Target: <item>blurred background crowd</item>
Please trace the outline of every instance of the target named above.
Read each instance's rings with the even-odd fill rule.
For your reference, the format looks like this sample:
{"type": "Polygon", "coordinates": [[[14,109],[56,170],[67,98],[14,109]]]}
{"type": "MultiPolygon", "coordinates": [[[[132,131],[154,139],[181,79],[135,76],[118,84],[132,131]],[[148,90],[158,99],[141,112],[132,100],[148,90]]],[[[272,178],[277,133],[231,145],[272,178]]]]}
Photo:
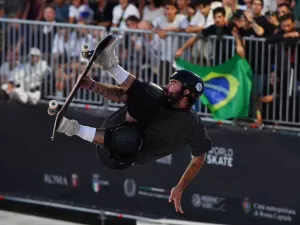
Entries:
{"type": "MultiPolygon", "coordinates": [[[[267,103],[281,102],[274,107],[278,110],[283,107],[290,107],[294,110],[286,110],[285,118],[295,121],[299,121],[299,100],[300,80],[297,65],[298,59],[298,45],[300,22],[300,1],[292,0],[225,0],[221,1],[213,0],[113,0],[1,0],[0,5],[0,17],[4,18],[25,20],[28,22],[1,22],[0,59],[0,82],[2,86],[1,95],[11,99],[17,99],[22,102],[36,104],[43,95],[49,95],[65,97],[69,93],[85,63],[80,56],[81,47],[83,43],[88,43],[92,47],[108,33],[116,32],[120,38],[118,52],[122,65],[129,71],[143,79],[150,79],[162,85],[166,83],[170,74],[173,70],[172,63],[175,57],[182,57],[200,65],[213,66],[223,63],[236,54],[246,58],[252,67],[255,77],[254,88],[254,102],[267,103]],[[47,89],[47,93],[41,90],[41,86],[47,89]],[[291,86],[291,76],[294,80],[291,86]]],[[[99,72],[94,69],[91,73],[95,80],[100,79],[99,72]]]]}

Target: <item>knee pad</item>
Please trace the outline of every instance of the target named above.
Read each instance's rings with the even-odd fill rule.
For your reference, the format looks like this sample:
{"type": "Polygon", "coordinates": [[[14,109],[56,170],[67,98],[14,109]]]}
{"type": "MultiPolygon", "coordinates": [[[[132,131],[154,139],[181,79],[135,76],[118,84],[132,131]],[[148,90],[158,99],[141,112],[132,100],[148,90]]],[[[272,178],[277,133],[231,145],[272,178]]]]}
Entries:
{"type": "Polygon", "coordinates": [[[126,93],[128,97],[128,112],[130,116],[139,121],[144,120],[148,120],[156,115],[161,109],[163,105],[165,95],[163,89],[157,85],[151,82],[142,82],[136,79],[126,93]]]}
{"type": "Polygon", "coordinates": [[[130,158],[137,155],[142,143],[142,136],[140,133],[134,126],[130,125],[123,125],[119,126],[107,128],[106,127],[104,138],[104,147],[108,149],[110,152],[110,157],[112,158],[116,158],[121,160],[126,158],[130,158]]]}

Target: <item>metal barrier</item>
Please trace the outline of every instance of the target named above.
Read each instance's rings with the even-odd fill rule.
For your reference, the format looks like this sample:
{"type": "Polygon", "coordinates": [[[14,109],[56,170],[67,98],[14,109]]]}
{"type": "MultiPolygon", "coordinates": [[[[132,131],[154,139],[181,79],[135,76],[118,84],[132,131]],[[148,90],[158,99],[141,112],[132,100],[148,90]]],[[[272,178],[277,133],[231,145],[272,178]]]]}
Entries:
{"type": "MultiPolygon", "coordinates": [[[[43,74],[35,77],[42,77],[41,82],[42,98],[64,101],[75,83],[77,75],[83,70],[84,64],[80,57],[81,44],[88,42],[92,48],[99,41],[108,34],[105,27],[42,22],[4,19],[1,18],[1,49],[0,60],[1,64],[0,84],[6,83],[9,77],[29,77],[33,74],[41,73],[41,67],[43,74]],[[44,67],[37,66],[39,52],[44,63],[44,67]],[[20,76],[19,70],[26,71],[20,76]],[[26,64],[28,68],[36,70],[25,70],[26,64]],[[30,49],[35,46],[39,51],[30,49]]],[[[299,95],[300,89],[300,82],[298,67],[298,44],[291,45],[275,44],[266,43],[265,39],[244,37],[246,57],[254,72],[251,110],[249,114],[249,119],[255,119],[258,107],[263,115],[264,122],[289,127],[300,125],[300,115],[299,111],[300,101],[299,95]]],[[[176,51],[191,37],[196,34],[176,33],[169,32],[165,39],[161,39],[150,30],[141,30],[129,29],[125,31],[114,28],[110,32],[117,34],[120,39],[116,52],[119,57],[121,66],[142,80],[150,80],[160,85],[164,85],[173,71],[172,64],[176,51]]],[[[196,64],[204,66],[214,66],[225,62],[235,54],[235,41],[233,37],[226,36],[219,40],[216,36],[212,36],[207,39],[199,39],[194,46],[183,53],[182,57],[196,64]]],[[[117,110],[122,104],[104,100],[101,96],[85,90],[80,89],[74,100],[74,104],[89,104],[98,107],[104,107],[109,110],[117,110]]],[[[105,83],[116,84],[112,78],[98,68],[93,67],[90,74],[94,79],[105,83]]],[[[211,119],[209,110],[201,104],[200,99],[195,106],[195,110],[206,119],[211,119]]]]}
{"type": "Polygon", "coordinates": [[[298,68],[299,57],[298,56],[299,45],[297,42],[291,43],[267,43],[265,39],[249,38],[245,38],[246,57],[254,72],[253,89],[253,115],[256,108],[255,105],[259,96],[260,100],[260,107],[263,113],[264,121],[270,123],[291,126],[300,126],[300,113],[299,109],[300,103],[300,78],[298,68]]]}
{"type": "MultiPolygon", "coordinates": [[[[59,101],[64,101],[72,89],[76,81],[78,74],[84,70],[85,63],[80,56],[81,47],[84,43],[88,43],[92,48],[102,39],[107,35],[105,27],[94,26],[53,23],[33,21],[2,19],[0,19],[1,25],[1,70],[0,83],[2,84],[13,79],[16,84],[20,85],[20,80],[27,80],[30,84],[35,77],[39,77],[38,83],[41,89],[41,97],[44,99],[56,99],[59,101]]],[[[104,106],[104,100],[102,96],[93,93],[86,90],[80,89],[74,99],[74,103],[89,104],[100,106],[104,106]]],[[[106,74],[98,68],[93,67],[89,75],[98,81],[105,82],[106,74]]],[[[23,88],[25,92],[30,90],[23,88]]]]}

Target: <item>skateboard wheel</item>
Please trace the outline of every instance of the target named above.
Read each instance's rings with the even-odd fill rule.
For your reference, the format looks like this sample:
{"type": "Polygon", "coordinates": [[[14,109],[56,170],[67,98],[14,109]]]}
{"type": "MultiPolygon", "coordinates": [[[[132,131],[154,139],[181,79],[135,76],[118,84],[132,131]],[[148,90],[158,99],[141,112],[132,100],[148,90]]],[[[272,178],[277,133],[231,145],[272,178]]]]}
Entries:
{"type": "Polygon", "coordinates": [[[57,113],[57,111],[52,109],[48,108],[48,114],[51,116],[55,116],[57,113]]]}
{"type": "Polygon", "coordinates": [[[51,100],[49,103],[49,108],[53,110],[56,110],[58,107],[58,102],[55,100],[51,100]]]}
{"type": "Polygon", "coordinates": [[[84,44],[82,47],[82,51],[83,53],[87,53],[90,49],[88,44],[84,44]]]}

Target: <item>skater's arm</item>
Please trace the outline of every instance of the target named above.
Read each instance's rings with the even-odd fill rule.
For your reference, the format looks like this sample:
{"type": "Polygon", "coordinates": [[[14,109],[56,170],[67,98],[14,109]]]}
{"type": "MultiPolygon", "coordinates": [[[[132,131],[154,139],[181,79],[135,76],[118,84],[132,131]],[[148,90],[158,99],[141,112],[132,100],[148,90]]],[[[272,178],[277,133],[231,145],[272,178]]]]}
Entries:
{"type": "Polygon", "coordinates": [[[177,185],[180,189],[184,190],[188,185],[196,176],[202,167],[205,161],[205,154],[202,154],[204,155],[194,157],[190,163],[187,168],[177,185]]]}
{"type": "Polygon", "coordinates": [[[126,102],[127,100],[127,96],[124,90],[121,88],[117,86],[112,85],[100,84],[102,83],[95,82],[95,85],[93,89],[92,90],[93,92],[98,93],[103,96],[103,97],[115,102],[126,102]]]}
{"type": "Polygon", "coordinates": [[[174,202],[175,208],[177,212],[179,212],[183,213],[182,207],[181,206],[181,202],[182,194],[184,190],[191,181],[195,178],[197,174],[200,170],[204,163],[205,158],[205,154],[202,154],[204,155],[194,157],[181,178],[178,184],[172,189],[169,199],[170,204],[173,200],[174,202]]]}

